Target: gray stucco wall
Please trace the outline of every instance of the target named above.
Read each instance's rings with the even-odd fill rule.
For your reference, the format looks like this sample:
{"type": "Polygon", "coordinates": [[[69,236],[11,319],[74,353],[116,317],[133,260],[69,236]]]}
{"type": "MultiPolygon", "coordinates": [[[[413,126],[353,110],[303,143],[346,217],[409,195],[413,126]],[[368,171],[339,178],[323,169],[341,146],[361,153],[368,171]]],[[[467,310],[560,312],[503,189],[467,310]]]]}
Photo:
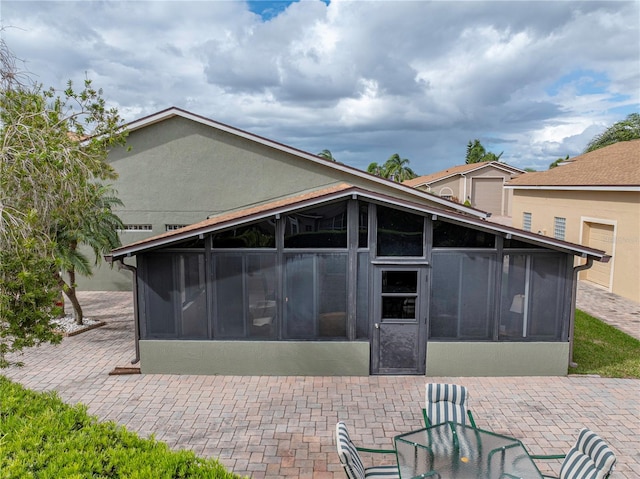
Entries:
{"type": "MultiPolygon", "coordinates": [[[[140,341],[141,373],[177,374],[234,375],[368,376],[370,348],[367,342],[293,342],[209,341],[146,340],[140,341]]],[[[427,358],[426,377],[437,377],[528,376],[566,376],[570,343],[522,342],[506,343],[430,342],[427,347],[427,358]]]]}
{"type": "Polygon", "coordinates": [[[426,372],[427,376],[469,376],[473,377],[492,376],[567,376],[569,359],[569,342],[430,342],[427,347],[427,353],[426,372]]]}
{"type": "Polygon", "coordinates": [[[289,376],[293,375],[316,376],[367,376],[369,372],[370,347],[368,342],[305,342],[207,341],[149,340],[140,341],[141,373],[220,375],[262,375],[269,376],[278,375],[289,376]]]}

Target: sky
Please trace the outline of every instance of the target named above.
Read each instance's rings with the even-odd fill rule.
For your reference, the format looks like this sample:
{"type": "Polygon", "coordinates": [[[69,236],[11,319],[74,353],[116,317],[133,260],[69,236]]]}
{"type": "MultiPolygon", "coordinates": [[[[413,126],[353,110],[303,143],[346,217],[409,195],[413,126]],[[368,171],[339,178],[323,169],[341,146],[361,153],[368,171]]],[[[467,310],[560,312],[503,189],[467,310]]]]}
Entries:
{"type": "Polygon", "coordinates": [[[629,114],[640,111],[640,1],[424,1],[304,0],[293,2],[239,1],[1,1],[0,8],[1,36],[34,81],[63,90],[70,79],[78,86],[88,77],[127,122],[174,106],[314,154],[328,148],[337,161],[364,170],[372,162],[384,163],[393,153],[410,160],[409,166],[420,176],[465,163],[466,143],[478,138],[487,150],[502,155],[500,160],[520,168],[544,170],[559,157],[579,155],[592,138],[629,114]]]}

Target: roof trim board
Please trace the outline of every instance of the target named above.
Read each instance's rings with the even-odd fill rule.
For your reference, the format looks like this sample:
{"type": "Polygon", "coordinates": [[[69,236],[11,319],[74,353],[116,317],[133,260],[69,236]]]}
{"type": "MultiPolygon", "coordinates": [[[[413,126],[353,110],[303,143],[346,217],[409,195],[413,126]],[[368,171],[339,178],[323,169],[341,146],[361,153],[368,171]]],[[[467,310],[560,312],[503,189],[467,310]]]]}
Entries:
{"type": "Polygon", "coordinates": [[[248,132],[187,111],[176,107],[172,107],[128,123],[125,127],[130,132],[149,126],[174,117],[181,117],[240,137],[304,159],[382,185],[396,189],[446,207],[455,209],[480,218],[487,218],[486,212],[436,196],[396,182],[370,174],[359,169],[325,159],[313,154],[298,149],[248,132]]]}
{"type": "Polygon", "coordinates": [[[617,191],[640,192],[640,186],[567,186],[560,185],[556,186],[546,186],[524,185],[521,186],[505,184],[504,187],[509,189],[520,190],[545,190],[578,191],[617,191]]]}
{"type": "Polygon", "coordinates": [[[430,214],[451,220],[457,223],[474,226],[498,234],[520,238],[553,249],[585,257],[591,257],[599,261],[608,261],[609,257],[605,252],[529,232],[515,228],[492,223],[457,213],[402,200],[366,190],[343,183],[335,187],[317,191],[313,193],[216,216],[196,224],[137,242],[114,250],[105,257],[108,262],[159,248],[205,234],[283,214],[299,209],[326,202],[357,197],[378,203],[399,207],[425,214],[430,214]]]}

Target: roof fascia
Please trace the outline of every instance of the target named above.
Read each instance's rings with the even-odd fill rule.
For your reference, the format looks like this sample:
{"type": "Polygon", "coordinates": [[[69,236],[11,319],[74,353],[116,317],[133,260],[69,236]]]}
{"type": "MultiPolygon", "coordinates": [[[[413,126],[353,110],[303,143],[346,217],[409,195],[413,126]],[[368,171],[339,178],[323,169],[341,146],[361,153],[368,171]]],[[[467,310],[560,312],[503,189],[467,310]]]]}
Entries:
{"type": "Polygon", "coordinates": [[[604,252],[598,250],[540,235],[515,228],[489,222],[446,210],[430,207],[404,200],[397,199],[383,194],[367,191],[354,187],[348,189],[274,208],[244,216],[190,230],[183,233],[177,232],[169,236],[162,236],[147,243],[122,247],[115,250],[106,257],[112,260],[122,258],[145,252],[198,236],[280,215],[316,205],[348,198],[364,198],[372,201],[440,217],[465,225],[472,225],[495,234],[499,233],[506,237],[517,237],[551,249],[584,257],[590,256],[600,261],[606,261],[608,257],[604,252]]]}
{"type": "Polygon", "coordinates": [[[416,189],[416,188],[400,184],[387,179],[376,176],[353,167],[324,159],[310,153],[259,136],[175,107],[171,107],[155,114],[137,120],[127,125],[129,132],[145,127],[176,116],[191,120],[209,127],[214,128],[292,155],[300,157],[305,159],[375,183],[396,189],[416,196],[446,207],[455,209],[480,218],[487,218],[487,213],[416,189]]]}
{"type": "Polygon", "coordinates": [[[521,190],[545,190],[568,191],[617,191],[640,192],[640,186],[565,186],[555,186],[549,185],[545,186],[525,185],[510,185],[506,184],[505,188],[521,190]]]}

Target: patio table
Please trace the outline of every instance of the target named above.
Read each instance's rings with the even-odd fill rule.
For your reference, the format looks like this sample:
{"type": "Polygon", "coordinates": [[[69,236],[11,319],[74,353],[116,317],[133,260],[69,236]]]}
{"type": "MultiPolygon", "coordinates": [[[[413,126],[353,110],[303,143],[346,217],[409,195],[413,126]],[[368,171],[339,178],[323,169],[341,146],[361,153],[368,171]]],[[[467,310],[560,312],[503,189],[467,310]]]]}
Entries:
{"type": "Polygon", "coordinates": [[[394,438],[400,477],[404,479],[433,478],[462,479],[542,479],[542,475],[521,442],[517,439],[461,424],[447,422],[400,435],[394,438]]]}

